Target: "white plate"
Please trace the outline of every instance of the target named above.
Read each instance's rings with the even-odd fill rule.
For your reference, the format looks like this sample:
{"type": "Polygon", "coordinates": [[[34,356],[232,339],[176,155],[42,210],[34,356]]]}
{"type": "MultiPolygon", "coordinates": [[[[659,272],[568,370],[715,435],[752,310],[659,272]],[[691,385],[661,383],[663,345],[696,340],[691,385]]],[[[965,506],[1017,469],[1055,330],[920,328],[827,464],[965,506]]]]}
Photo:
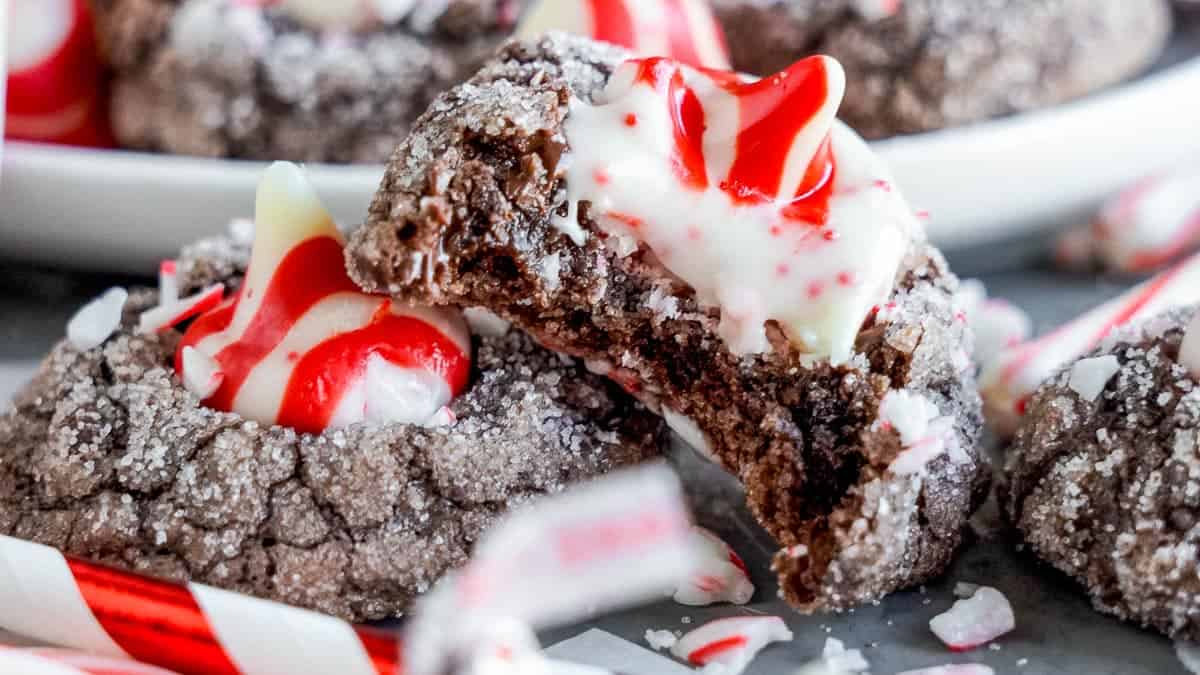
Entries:
{"type": "MultiPolygon", "coordinates": [[[[1104,197],[1141,176],[1187,158],[1200,158],[1200,56],[1200,45],[1188,37],[1184,50],[1194,56],[1115,89],[1049,110],[958,128],[875,143],[915,208],[930,211],[929,232],[934,241],[950,249],[993,241],[1077,219],[1104,197]]],[[[216,232],[231,218],[249,215],[262,163],[83,149],[10,142],[5,146],[0,184],[0,254],[113,270],[149,273],[159,259],[171,256],[182,244],[216,232]]],[[[309,175],[337,219],[346,226],[361,222],[383,171],[379,166],[309,165],[309,175]]]]}

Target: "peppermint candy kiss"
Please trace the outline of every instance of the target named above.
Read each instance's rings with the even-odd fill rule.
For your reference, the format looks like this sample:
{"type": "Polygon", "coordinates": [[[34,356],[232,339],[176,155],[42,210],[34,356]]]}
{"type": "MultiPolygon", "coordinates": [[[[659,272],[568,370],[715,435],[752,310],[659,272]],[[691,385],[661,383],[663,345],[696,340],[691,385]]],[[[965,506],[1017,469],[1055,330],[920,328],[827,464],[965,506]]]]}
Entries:
{"type": "Polygon", "coordinates": [[[773,320],[800,351],[838,363],[849,359],[855,338],[872,308],[888,299],[900,263],[921,228],[880,162],[862,140],[835,119],[846,86],[842,67],[829,57],[811,57],[770,78],[748,83],[735,73],[693,69],[665,57],[628,61],[617,69],[596,106],[573,100],[565,126],[570,156],[564,166],[568,213],[555,224],[578,244],[588,236],[579,221],[579,203],[589,202],[588,214],[621,256],[647,248],[663,266],[694,288],[701,303],[721,309],[720,333],[732,353],[751,354],[770,350],[765,324],[773,320]]]}
{"type": "Polygon", "coordinates": [[[426,423],[466,386],[470,367],[470,341],[464,321],[456,314],[445,311],[400,306],[387,298],[364,294],[345,274],[342,237],[299,168],[290,163],[276,163],[268,169],[258,188],[254,247],[248,271],[239,292],[193,322],[181,343],[175,364],[182,380],[209,406],[268,424],[276,423],[309,433],[356,423],[426,423]]]}
{"type": "Polygon", "coordinates": [[[641,56],[667,56],[693,66],[723,69],[731,68],[723,33],[706,0],[542,0],[525,18],[517,32],[519,38],[535,38],[550,30],[561,30],[624,47],[641,56]]]}
{"type": "Polygon", "coordinates": [[[8,6],[7,90],[6,113],[3,128],[10,138],[71,144],[105,146],[111,144],[101,87],[102,71],[96,49],[91,16],[85,0],[7,0],[8,6]]]}

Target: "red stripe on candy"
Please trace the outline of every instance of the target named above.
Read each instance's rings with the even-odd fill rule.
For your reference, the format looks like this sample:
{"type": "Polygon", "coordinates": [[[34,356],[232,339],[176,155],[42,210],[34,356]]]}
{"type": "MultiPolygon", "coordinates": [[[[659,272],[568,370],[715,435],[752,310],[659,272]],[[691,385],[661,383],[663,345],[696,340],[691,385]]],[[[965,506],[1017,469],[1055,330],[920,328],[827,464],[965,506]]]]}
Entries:
{"type": "Polygon", "coordinates": [[[135,659],[185,673],[207,673],[211,675],[239,675],[239,671],[225,653],[198,605],[185,587],[113,570],[68,557],[67,562],[85,601],[100,624],[113,640],[135,659]]]}
{"type": "Polygon", "coordinates": [[[369,356],[378,355],[400,367],[424,366],[450,383],[452,396],[466,388],[470,369],[469,359],[455,342],[431,325],[417,318],[390,314],[391,301],[385,300],[371,323],[362,328],[335,336],[317,345],[302,357],[295,367],[285,392],[278,416],[278,424],[291,427],[303,432],[318,433],[328,426],[342,398],[353,384],[362,377],[369,356]]]}
{"type": "MultiPolygon", "coordinates": [[[[310,239],[296,246],[281,260],[249,325],[242,337],[214,356],[226,377],[218,391],[206,401],[206,405],[221,410],[231,410],[236,396],[250,373],[286,336],[292,327],[311,307],[330,295],[342,292],[357,293],[361,290],[350,280],[345,271],[341,244],[332,237],[322,236],[310,239]]],[[[207,336],[194,329],[188,334],[197,333],[197,340],[207,336]]]]}
{"type": "Polygon", "coordinates": [[[704,65],[695,40],[695,31],[691,24],[685,4],[688,0],[660,0],[663,7],[668,34],[669,48],[669,55],[689,65],[699,67],[704,65]]]}
{"type": "Polygon", "coordinates": [[[695,650],[688,655],[687,659],[691,664],[702,666],[706,664],[715,657],[723,653],[745,646],[749,640],[743,635],[737,635],[714,641],[703,646],[695,650]]]}
{"type": "Polygon", "coordinates": [[[591,24],[593,28],[593,38],[597,40],[607,42],[632,49],[636,49],[636,29],[633,18],[624,0],[588,0],[586,4],[591,16],[591,24]]]}
{"type": "MultiPolygon", "coordinates": [[[[773,200],[779,197],[788,156],[797,137],[825,105],[829,95],[824,60],[817,58],[809,58],[798,62],[780,74],[751,83],[738,83],[729,90],[738,97],[740,126],[737,138],[735,161],[721,187],[740,201],[753,203],[773,200]]],[[[820,166],[814,170],[811,166],[796,195],[798,199],[804,200],[821,185],[811,181],[832,178],[832,171],[820,166]]],[[[832,164],[832,156],[826,150],[823,160],[812,164],[832,164]]]]}

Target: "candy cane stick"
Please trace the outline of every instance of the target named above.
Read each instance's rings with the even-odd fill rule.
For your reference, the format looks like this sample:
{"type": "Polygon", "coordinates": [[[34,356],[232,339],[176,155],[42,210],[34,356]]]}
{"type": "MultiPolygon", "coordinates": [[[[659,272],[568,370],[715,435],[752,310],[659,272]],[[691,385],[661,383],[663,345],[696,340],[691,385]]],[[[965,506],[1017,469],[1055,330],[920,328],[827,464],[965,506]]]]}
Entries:
{"type": "Polygon", "coordinates": [[[99,656],[71,650],[53,649],[21,649],[0,647],[0,673],[19,673],[23,675],[176,675],[170,671],[129,660],[99,656]]]}
{"type": "Polygon", "coordinates": [[[0,535],[0,627],[43,641],[115,658],[132,658],[190,675],[270,675],[274,673],[318,672],[351,675],[401,675],[399,639],[390,633],[353,626],[338,619],[197,584],[178,585],[70,558],[48,547],[0,535]]]}
{"type": "Polygon", "coordinates": [[[1043,337],[1006,350],[982,375],[980,383],[989,422],[999,434],[1012,434],[1018,425],[1029,396],[1060,367],[1081,356],[1096,346],[1116,327],[1147,318],[1175,306],[1187,305],[1200,301],[1200,254],[1197,254],[1143,284],[1071,321],[1043,337]]]}

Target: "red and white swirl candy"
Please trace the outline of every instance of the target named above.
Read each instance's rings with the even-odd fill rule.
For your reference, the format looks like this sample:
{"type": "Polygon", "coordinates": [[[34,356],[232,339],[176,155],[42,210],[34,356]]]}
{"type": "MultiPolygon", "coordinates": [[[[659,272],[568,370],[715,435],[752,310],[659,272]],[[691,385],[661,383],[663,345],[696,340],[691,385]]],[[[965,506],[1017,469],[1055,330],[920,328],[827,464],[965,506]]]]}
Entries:
{"type": "Polygon", "coordinates": [[[534,38],[548,31],[559,30],[622,46],[641,56],[667,56],[693,66],[728,70],[730,63],[724,35],[706,0],[542,0],[523,20],[517,32],[518,37],[534,38]]]}
{"type": "Polygon", "coordinates": [[[770,78],[749,82],[734,73],[695,69],[666,58],[632,60],[618,67],[596,106],[573,100],[565,126],[571,160],[564,163],[569,215],[555,222],[564,234],[580,244],[586,236],[578,221],[578,203],[590,202],[590,213],[619,255],[643,248],[695,290],[701,303],[721,309],[720,333],[731,351],[742,355],[770,350],[765,324],[773,320],[801,351],[841,363],[849,358],[860,327],[874,306],[886,302],[904,253],[922,228],[894,186],[888,171],[862,140],[835,118],[846,85],[842,67],[829,57],[811,57],[770,78]]]}
{"type": "Polygon", "coordinates": [[[209,406],[268,424],[279,424],[309,433],[357,423],[426,423],[466,387],[470,366],[470,340],[464,321],[449,311],[403,307],[388,298],[364,294],[345,272],[342,237],[300,169],[291,163],[275,163],[266,172],[258,189],[254,248],[245,281],[237,293],[197,319],[188,330],[177,353],[176,366],[183,382],[209,406]]]}
{"type": "Polygon", "coordinates": [[[1200,302],[1200,254],[1196,254],[1126,293],[1072,320],[1043,337],[1013,347],[1005,351],[982,374],[980,383],[989,422],[998,433],[1005,435],[1015,432],[1030,395],[1057,370],[1094,348],[1115,328],[1147,318],[1170,308],[1200,302]]]}
{"type": "Polygon", "coordinates": [[[96,50],[91,14],[85,0],[8,0],[7,88],[5,134],[9,138],[79,145],[103,146],[111,145],[101,81],[102,70],[96,50]]]}

